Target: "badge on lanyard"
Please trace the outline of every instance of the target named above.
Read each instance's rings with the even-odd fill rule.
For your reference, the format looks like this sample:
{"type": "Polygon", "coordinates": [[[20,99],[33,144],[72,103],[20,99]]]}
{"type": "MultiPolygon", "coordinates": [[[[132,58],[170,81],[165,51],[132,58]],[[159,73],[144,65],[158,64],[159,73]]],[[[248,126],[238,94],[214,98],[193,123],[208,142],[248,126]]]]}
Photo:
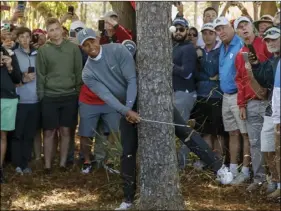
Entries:
{"type": "Polygon", "coordinates": [[[233,53],[230,53],[230,59],[232,59],[233,55],[233,53]]]}

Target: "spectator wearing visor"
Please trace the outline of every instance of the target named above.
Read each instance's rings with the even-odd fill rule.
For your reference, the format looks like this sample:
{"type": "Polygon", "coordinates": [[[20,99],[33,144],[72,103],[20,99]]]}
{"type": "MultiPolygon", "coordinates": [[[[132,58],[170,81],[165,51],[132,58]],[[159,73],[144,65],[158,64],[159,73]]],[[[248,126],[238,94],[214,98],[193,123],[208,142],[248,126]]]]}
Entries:
{"type": "MultiPolygon", "coordinates": [[[[176,18],[173,22],[173,27],[175,27],[175,32],[172,33],[172,39],[174,44],[173,51],[173,78],[172,78],[174,93],[174,103],[179,112],[183,118],[186,123],[189,120],[191,112],[193,108],[197,98],[194,79],[197,68],[197,56],[196,51],[191,41],[188,39],[189,25],[187,20],[183,18],[176,18]]],[[[188,155],[189,149],[183,144],[179,151],[179,164],[181,168],[184,168],[188,155]]]]}
{"type": "MultiPolygon", "coordinates": [[[[251,21],[248,17],[242,16],[235,20],[234,25],[234,29],[244,42],[244,46],[241,48],[236,57],[235,64],[237,72],[235,80],[238,88],[237,103],[239,107],[241,121],[245,119],[247,128],[249,139],[251,157],[253,173],[253,183],[246,190],[251,191],[256,190],[266,179],[264,164],[264,158],[261,152],[261,139],[260,141],[262,127],[264,120],[265,111],[268,104],[266,100],[266,91],[262,86],[255,87],[251,85],[251,80],[245,67],[245,60],[244,56],[248,55],[248,52],[256,52],[257,59],[261,62],[267,61],[272,55],[267,49],[266,43],[261,39],[263,38],[255,36],[254,31],[254,27],[251,21]]],[[[246,172],[241,172],[232,183],[239,185],[249,179],[249,174],[243,174],[246,172]]]]}
{"type": "Polygon", "coordinates": [[[220,87],[223,93],[222,112],[223,120],[225,131],[229,133],[230,170],[233,173],[234,177],[238,176],[238,156],[240,148],[240,134],[242,134],[244,146],[243,159],[242,173],[249,175],[249,166],[250,162],[249,155],[249,143],[245,121],[240,119],[239,112],[239,108],[237,104],[237,86],[235,82],[235,77],[237,72],[235,64],[235,58],[239,51],[243,46],[243,42],[235,32],[229,21],[224,17],[220,17],[215,19],[213,23],[217,34],[223,43],[220,48],[219,63],[219,69],[220,87]]]}
{"type": "MultiPolygon", "coordinates": [[[[275,125],[274,121],[272,117],[272,107],[271,103],[266,108],[263,126],[261,134],[261,151],[265,152],[265,156],[271,175],[271,179],[268,184],[266,194],[267,192],[269,198],[277,199],[280,195],[280,139],[275,139],[276,142],[274,143],[275,134],[274,129],[275,125]]],[[[249,52],[249,59],[254,77],[261,86],[268,89],[268,102],[270,102],[272,102],[272,96],[275,78],[277,70],[278,63],[280,62],[280,29],[276,27],[271,27],[265,31],[263,37],[266,44],[269,52],[273,53],[273,57],[268,60],[264,62],[260,62],[249,52]]],[[[280,107],[280,103],[278,106],[280,107]]]]}

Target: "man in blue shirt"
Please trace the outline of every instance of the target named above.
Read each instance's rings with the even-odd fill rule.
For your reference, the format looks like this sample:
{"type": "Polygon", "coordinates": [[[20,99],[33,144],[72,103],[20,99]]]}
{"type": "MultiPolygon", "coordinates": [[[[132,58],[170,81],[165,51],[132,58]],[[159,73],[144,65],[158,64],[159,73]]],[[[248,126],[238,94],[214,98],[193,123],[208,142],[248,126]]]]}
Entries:
{"type": "Polygon", "coordinates": [[[242,183],[246,178],[244,175],[249,175],[250,154],[249,141],[247,134],[246,125],[245,121],[241,120],[239,116],[239,108],[237,104],[237,87],[235,81],[236,72],[235,61],[236,56],[240,49],[242,48],[243,44],[242,40],[236,35],[234,30],[228,20],[224,17],[220,17],[215,19],[213,24],[217,34],[223,43],[220,50],[219,63],[219,68],[220,86],[223,93],[224,93],[223,98],[222,113],[224,126],[226,132],[229,132],[230,137],[229,141],[230,161],[230,170],[233,174],[235,179],[232,182],[232,184],[242,183]],[[243,154],[243,166],[241,172],[242,173],[238,173],[238,156],[240,148],[240,133],[242,134],[244,143],[243,154]]]}

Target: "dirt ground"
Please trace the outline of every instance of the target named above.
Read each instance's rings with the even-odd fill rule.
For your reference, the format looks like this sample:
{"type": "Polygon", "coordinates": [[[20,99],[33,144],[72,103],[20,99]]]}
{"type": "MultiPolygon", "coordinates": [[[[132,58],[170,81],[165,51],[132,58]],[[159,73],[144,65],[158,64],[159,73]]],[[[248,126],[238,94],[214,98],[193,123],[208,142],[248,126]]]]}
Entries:
{"type": "MultiPolygon", "coordinates": [[[[79,166],[75,165],[69,172],[63,173],[55,169],[53,174],[49,176],[44,175],[42,169],[43,165],[41,161],[33,164],[33,174],[29,176],[22,176],[14,174],[14,169],[10,166],[6,166],[6,176],[9,182],[1,186],[1,210],[112,210],[122,201],[122,194],[121,181],[118,175],[109,174],[108,177],[104,169],[95,170],[89,175],[81,175],[79,166]]],[[[200,172],[188,168],[184,173],[181,173],[181,184],[187,210],[280,210],[280,205],[272,202],[267,202],[263,194],[259,193],[250,194],[245,192],[245,187],[224,187],[216,185],[214,181],[209,174],[200,172]]]]}
{"type": "MultiPolygon", "coordinates": [[[[81,166],[77,163],[67,172],[60,172],[58,168],[58,161],[55,159],[53,171],[52,175],[45,175],[43,171],[43,161],[34,162],[30,165],[33,171],[32,175],[27,175],[21,176],[16,174],[14,169],[11,165],[7,165],[5,169],[5,175],[7,183],[1,185],[1,210],[114,210],[121,202],[123,197],[120,175],[114,174],[106,173],[105,169],[95,169],[90,175],[82,175],[80,172],[81,166]]],[[[216,184],[211,173],[205,172],[199,172],[194,169],[190,168],[180,173],[182,191],[184,198],[187,210],[266,210],[271,211],[276,210],[280,210],[280,204],[267,201],[264,194],[260,192],[250,193],[245,192],[246,186],[235,187],[227,186],[220,186],[216,184]]],[[[78,143],[76,140],[76,150],[78,155],[78,143]]]]}

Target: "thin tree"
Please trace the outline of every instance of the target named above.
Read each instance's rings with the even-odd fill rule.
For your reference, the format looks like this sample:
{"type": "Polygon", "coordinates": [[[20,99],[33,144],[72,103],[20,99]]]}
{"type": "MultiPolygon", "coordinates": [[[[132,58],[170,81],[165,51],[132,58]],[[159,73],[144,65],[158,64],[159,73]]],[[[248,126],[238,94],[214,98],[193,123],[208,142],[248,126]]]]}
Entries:
{"type": "MultiPolygon", "coordinates": [[[[172,89],[172,52],[171,35],[168,30],[171,23],[171,2],[136,2],[137,43],[138,45],[137,59],[138,81],[138,102],[139,112],[142,118],[172,123],[173,122],[172,89]]],[[[179,185],[179,178],[177,162],[174,127],[169,125],[141,122],[139,126],[139,133],[140,187],[140,201],[139,208],[142,210],[184,210],[184,204],[179,185]]]]}

